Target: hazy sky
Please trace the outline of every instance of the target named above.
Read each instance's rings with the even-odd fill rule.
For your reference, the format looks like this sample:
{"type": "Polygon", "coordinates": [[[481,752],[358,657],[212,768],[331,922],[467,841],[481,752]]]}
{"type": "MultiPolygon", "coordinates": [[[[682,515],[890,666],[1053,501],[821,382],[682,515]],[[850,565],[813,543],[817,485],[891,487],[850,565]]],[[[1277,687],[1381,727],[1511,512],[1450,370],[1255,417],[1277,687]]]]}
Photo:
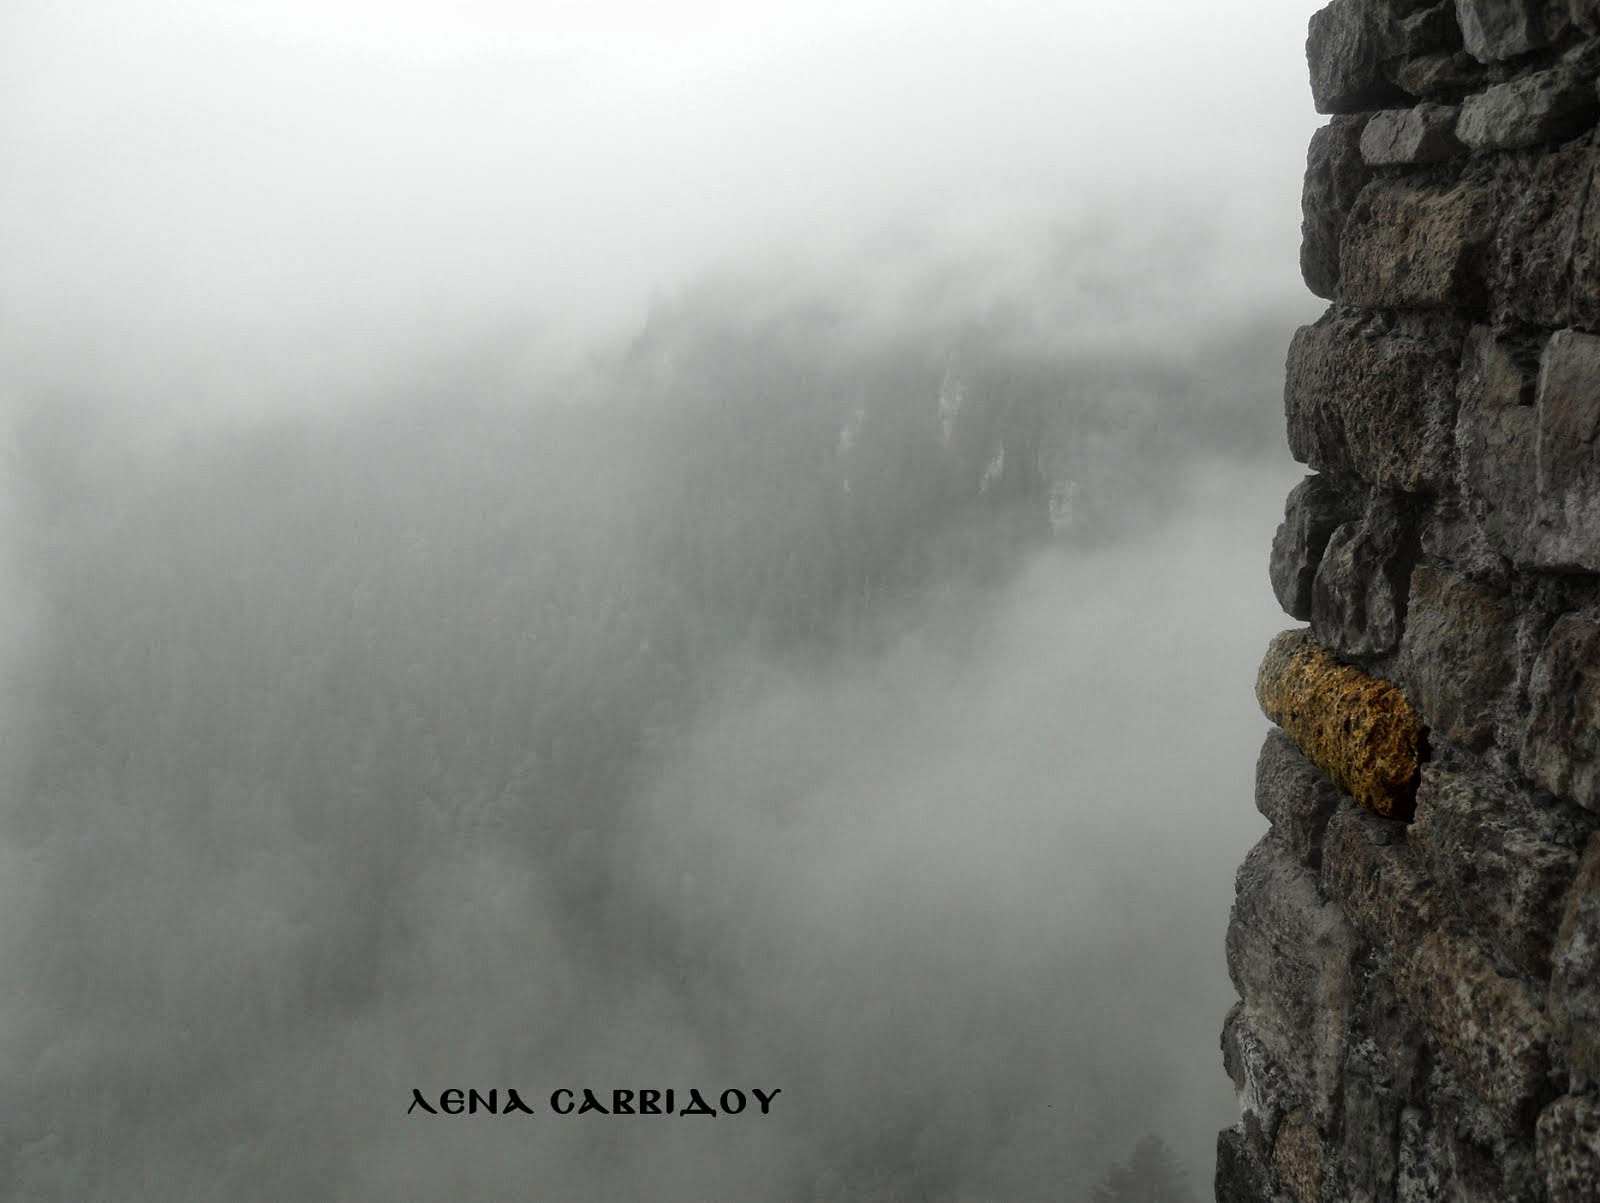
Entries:
{"type": "MultiPolygon", "coordinates": [[[[17,388],[38,377],[113,378],[129,393],[185,393],[208,405],[233,397],[360,384],[372,362],[431,338],[540,330],[550,340],[631,327],[652,302],[714,266],[846,266],[873,240],[993,246],[1085,211],[1110,212],[1159,246],[1194,238],[1223,248],[1206,262],[1206,289],[1255,296],[1302,296],[1295,269],[1299,181],[1312,113],[1302,47],[1311,2],[1117,5],[986,3],[501,4],[187,0],[17,0],[0,17],[0,361],[17,388]]],[[[1159,276],[1162,262],[1129,266],[1159,276]]]]}

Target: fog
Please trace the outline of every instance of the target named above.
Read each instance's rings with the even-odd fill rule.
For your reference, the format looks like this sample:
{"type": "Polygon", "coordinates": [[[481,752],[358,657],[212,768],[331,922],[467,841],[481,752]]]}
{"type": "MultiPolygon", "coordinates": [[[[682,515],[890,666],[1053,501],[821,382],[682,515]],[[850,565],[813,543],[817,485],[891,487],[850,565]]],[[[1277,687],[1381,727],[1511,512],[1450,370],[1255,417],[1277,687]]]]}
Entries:
{"type": "Polygon", "coordinates": [[[1079,1199],[1154,1133],[1208,1195],[1214,1133],[1234,1116],[1216,1037],[1232,995],[1221,951],[1234,868],[1264,825],[1251,804],[1257,657],[1283,619],[1265,583],[1266,548],[1297,470],[1282,446],[1279,388],[1289,333],[1318,311],[1295,272],[1303,146],[1313,127],[1300,50],[1311,5],[1148,6],[1125,14],[877,3],[823,6],[175,3],[12,4],[0,19],[0,408],[5,420],[0,773],[0,1179],[13,1199],[1079,1199]],[[582,1090],[777,1091],[767,1115],[557,1115],[551,1091],[582,1090]],[[536,1114],[426,1114],[448,1089],[517,1089],[536,1114]]]}

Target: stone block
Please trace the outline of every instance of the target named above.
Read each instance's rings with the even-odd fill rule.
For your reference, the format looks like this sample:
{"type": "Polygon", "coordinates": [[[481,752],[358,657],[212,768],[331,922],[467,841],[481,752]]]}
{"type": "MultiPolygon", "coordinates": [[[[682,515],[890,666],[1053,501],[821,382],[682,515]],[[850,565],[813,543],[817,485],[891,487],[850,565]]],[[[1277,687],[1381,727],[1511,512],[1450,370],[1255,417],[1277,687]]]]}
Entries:
{"type": "Polygon", "coordinates": [[[1480,83],[1485,75],[1484,68],[1464,50],[1427,54],[1403,63],[1395,72],[1395,82],[1408,93],[1416,97],[1426,97],[1445,93],[1454,94],[1480,83]]]}
{"type": "Polygon", "coordinates": [[[1540,1115],[1537,1126],[1536,1162],[1544,1183],[1549,1203],[1592,1203],[1600,1192],[1600,1102],[1591,1097],[1566,1096],[1551,1103],[1540,1115]]]}
{"type": "Polygon", "coordinates": [[[1493,151],[1519,148],[1568,138],[1593,125],[1600,108],[1600,98],[1595,93],[1594,80],[1571,67],[1563,66],[1518,77],[1464,99],[1453,135],[1474,151],[1493,151]]]}
{"type": "Polygon", "coordinates": [[[1528,692],[1531,709],[1521,755],[1521,769],[1535,784],[1563,798],[1569,798],[1592,810],[1600,810],[1600,622],[1593,616],[1569,612],[1555,621],[1529,676],[1528,692]]]}
{"type": "Polygon", "coordinates": [[[1339,654],[1357,657],[1384,655],[1398,648],[1406,616],[1409,581],[1418,551],[1414,507],[1403,495],[1374,494],[1360,520],[1338,527],[1330,537],[1312,584],[1311,630],[1318,643],[1339,654]]]}
{"type": "Polygon", "coordinates": [[[1540,567],[1600,571],[1600,388],[1600,337],[1563,329],[1550,337],[1542,353],[1536,391],[1538,431],[1537,494],[1533,526],[1529,533],[1533,560],[1540,567]]]}
{"type": "Polygon", "coordinates": [[[1493,62],[1512,58],[1547,45],[1564,33],[1570,21],[1566,0],[1455,0],[1457,18],[1466,50],[1481,62],[1493,62]]]}
{"type": "Polygon", "coordinates": [[[1474,1096],[1506,1125],[1527,1125],[1553,1092],[1549,1083],[1551,1026],[1524,983],[1501,975],[1488,955],[1455,926],[1439,926],[1424,933],[1418,946],[1393,961],[1395,988],[1432,1035],[1474,1096]]]}
{"type": "Polygon", "coordinates": [[[1496,190],[1474,181],[1440,184],[1385,178],[1368,182],[1352,208],[1342,234],[1340,250],[1340,290],[1343,301],[1359,306],[1417,308],[1481,308],[1488,303],[1484,261],[1495,234],[1496,190]]]}
{"type": "Polygon", "coordinates": [[[1352,926],[1392,961],[1408,954],[1419,945],[1426,932],[1449,921],[1449,905],[1426,878],[1414,851],[1406,843],[1404,826],[1347,806],[1332,815],[1325,836],[1320,879],[1324,892],[1339,903],[1352,926]]]}
{"type": "Polygon", "coordinates": [[[1406,614],[1406,624],[1395,675],[1430,728],[1458,746],[1482,752],[1493,740],[1495,711],[1514,675],[1510,642],[1515,611],[1510,596],[1425,563],[1412,571],[1406,614]]]}
{"type": "Polygon", "coordinates": [[[1586,146],[1569,144],[1541,154],[1509,154],[1498,157],[1493,166],[1498,222],[1489,268],[1497,318],[1549,328],[1592,323],[1600,316],[1600,219],[1587,202],[1600,161],[1600,153],[1586,146]]]}
{"type": "Polygon", "coordinates": [[[1533,797],[1479,773],[1470,775],[1432,763],[1424,767],[1415,820],[1408,835],[1425,871],[1451,905],[1492,947],[1534,981],[1547,981],[1551,972],[1551,948],[1579,862],[1579,852],[1593,827],[1571,808],[1535,802],[1533,797]]]}
{"type": "Polygon", "coordinates": [[[1455,131],[1459,109],[1454,106],[1425,102],[1412,108],[1382,111],[1372,115],[1362,131],[1359,146],[1363,162],[1371,167],[1441,163],[1466,152],[1455,131]]]}
{"type": "Polygon", "coordinates": [[[1592,837],[1566,901],[1565,913],[1552,951],[1553,973],[1548,1004],[1556,1032],[1573,1064],[1593,1082],[1600,1081],[1600,835],[1592,837]]]}
{"type": "Polygon", "coordinates": [[[1356,950],[1355,935],[1334,904],[1321,897],[1315,876],[1269,833],[1248,855],[1237,876],[1237,891],[1226,938],[1227,962],[1230,975],[1243,1000],[1245,1018],[1274,1063],[1282,1068],[1296,1097],[1303,1099],[1318,1119],[1329,1119],[1337,1090],[1350,995],[1350,966],[1356,950]]]}
{"type": "Polygon", "coordinates": [[[1403,52],[1396,30],[1397,20],[1386,0],[1335,0],[1310,17],[1306,47],[1313,101],[1318,113],[1337,113],[1379,107],[1404,96],[1388,76],[1386,66],[1403,52]]]}
{"type": "Polygon", "coordinates": [[[1536,373],[1515,348],[1497,339],[1488,327],[1476,326],[1467,337],[1460,371],[1455,442],[1464,510],[1496,553],[1523,564],[1531,559],[1529,533],[1536,501],[1538,422],[1534,402],[1536,373]]]}
{"type": "Polygon", "coordinates": [[[1219,1132],[1214,1180],[1214,1198],[1232,1203],[1288,1203],[1288,1196],[1279,1191],[1269,1168],[1250,1149],[1240,1125],[1219,1132]]]}
{"type": "Polygon", "coordinates": [[[1298,1203],[1322,1203],[1322,1140],[1316,1126],[1304,1110],[1297,1110],[1289,1115],[1279,1129],[1273,1149],[1272,1166],[1278,1178],[1298,1203]]]}
{"type": "Polygon", "coordinates": [[[1422,722],[1397,686],[1339,662],[1313,642],[1305,630],[1284,632],[1273,640],[1258,672],[1256,694],[1266,716],[1282,728],[1305,756],[1346,793],[1363,806],[1385,817],[1409,819],[1414,805],[1424,739],[1422,722]]]}
{"type": "Polygon", "coordinates": [[[1272,545],[1269,567],[1269,576],[1275,595],[1283,609],[1296,619],[1305,620],[1311,617],[1312,586],[1329,539],[1335,529],[1353,516],[1352,507],[1343,494],[1326,476],[1315,475],[1307,477],[1291,491],[1286,500],[1284,521],[1279,526],[1272,545]]]}
{"type": "Polygon", "coordinates": [[[1316,295],[1332,300],[1337,294],[1339,273],[1339,241],[1350,210],[1371,176],[1359,146],[1368,117],[1364,114],[1338,115],[1311,136],[1301,197],[1302,215],[1300,261],[1302,275],[1308,288],[1316,295]]]}
{"type": "Polygon", "coordinates": [[[1296,459],[1323,473],[1352,474],[1377,487],[1412,492],[1434,492],[1449,486],[1452,470],[1457,380],[1467,323],[1439,314],[1406,313],[1394,319],[1332,308],[1316,323],[1295,332],[1286,363],[1285,406],[1290,449],[1296,459]]]}
{"type": "Polygon", "coordinates": [[[1303,863],[1312,868],[1320,867],[1322,838],[1329,818],[1345,800],[1333,782],[1302,756],[1290,738],[1281,730],[1275,729],[1267,735],[1258,757],[1255,781],[1255,798],[1257,809],[1268,818],[1284,845],[1303,863]]]}

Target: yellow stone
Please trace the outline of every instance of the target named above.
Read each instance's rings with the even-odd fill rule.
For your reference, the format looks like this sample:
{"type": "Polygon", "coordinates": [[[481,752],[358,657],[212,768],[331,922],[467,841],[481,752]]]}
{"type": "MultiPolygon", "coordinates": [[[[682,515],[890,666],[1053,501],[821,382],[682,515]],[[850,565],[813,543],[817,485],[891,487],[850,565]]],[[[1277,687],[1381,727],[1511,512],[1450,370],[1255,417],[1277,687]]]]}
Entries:
{"type": "Polygon", "coordinates": [[[1258,673],[1256,691],[1263,713],[1289,735],[1305,756],[1356,802],[1382,816],[1410,821],[1427,742],[1424,724],[1397,686],[1340,662],[1311,640],[1308,630],[1285,631],[1273,639],[1258,673]]]}

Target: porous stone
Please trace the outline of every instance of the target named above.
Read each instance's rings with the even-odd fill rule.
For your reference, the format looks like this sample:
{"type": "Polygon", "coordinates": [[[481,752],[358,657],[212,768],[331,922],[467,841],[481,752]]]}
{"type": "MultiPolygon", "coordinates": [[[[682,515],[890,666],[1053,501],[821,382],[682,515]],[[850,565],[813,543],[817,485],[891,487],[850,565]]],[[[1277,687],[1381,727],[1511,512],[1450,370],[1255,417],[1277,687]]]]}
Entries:
{"type": "Polygon", "coordinates": [[[1281,1126],[1273,1149],[1272,1164],[1275,1172],[1298,1203],[1322,1203],[1322,1142],[1316,1126],[1303,1110],[1297,1110],[1289,1115],[1281,1126]]]}
{"type": "Polygon", "coordinates": [[[1423,183],[1407,178],[1383,178],[1368,182],[1352,208],[1342,234],[1340,252],[1340,287],[1342,299],[1351,304],[1375,307],[1434,308],[1476,308],[1486,305],[1485,257],[1495,232],[1495,190],[1472,181],[1443,184],[1423,183]]]}
{"type": "Polygon", "coordinates": [[[1430,492],[1449,485],[1453,455],[1457,379],[1467,323],[1443,315],[1410,313],[1391,318],[1334,308],[1313,325],[1299,328],[1291,343],[1286,366],[1285,403],[1289,443],[1294,458],[1323,473],[1353,474],[1380,488],[1430,492]]]}
{"type": "Polygon", "coordinates": [[[1325,894],[1339,903],[1347,920],[1390,961],[1415,949],[1427,931],[1448,921],[1450,910],[1448,903],[1426,878],[1414,850],[1407,845],[1404,825],[1348,806],[1333,814],[1326,830],[1320,881],[1325,894]]]}
{"type": "Polygon", "coordinates": [[[1527,1123],[1550,1096],[1550,1024],[1523,983],[1500,974],[1491,959],[1471,940],[1449,925],[1426,931],[1415,948],[1394,960],[1394,978],[1397,992],[1420,1018],[1473,1093],[1502,1122],[1514,1125],[1527,1123]]]}
{"type": "Polygon", "coordinates": [[[1521,768],[1535,784],[1561,797],[1572,799],[1593,810],[1600,810],[1600,622],[1592,615],[1574,613],[1561,616],[1553,625],[1528,679],[1530,711],[1521,757],[1521,768]]]}
{"type": "Polygon", "coordinates": [[[1408,696],[1431,728],[1455,744],[1481,752],[1493,739],[1495,710],[1514,674],[1509,643],[1514,610],[1510,596],[1424,563],[1412,570],[1404,629],[1396,673],[1408,696]]]}
{"type": "Polygon", "coordinates": [[[1551,972],[1551,947],[1579,861],[1579,852],[1593,827],[1567,808],[1537,802],[1529,795],[1479,772],[1471,775],[1432,764],[1424,766],[1415,819],[1408,834],[1425,871],[1452,905],[1494,949],[1534,981],[1547,980],[1551,972]]]}
{"type": "Polygon", "coordinates": [[[1488,326],[1475,326],[1466,338],[1458,389],[1459,410],[1455,433],[1463,507],[1473,527],[1497,553],[1524,564],[1530,558],[1529,529],[1534,513],[1538,431],[1534,398],[1535,372],[1512,346],[1496,338],[1488,326]]]}
{"type": "Polygon", "coordinates": [[[1422,103],[1412,108],[1382,111],[1372,115],[1362,132],[1359,145],[1363,162],[1372,167],[1422,164],[1442,162],[1466,152],[1456,135],[1455,128],[1459,111],[1457,107],[1433,103],[1422,103]]]}
{"type": "Polygon", "coordinates": [[[1557,1035],[1574,1065],[1593,1082],[1600,1082],[1600,834],[1592,837],[1566,901],[1565,913],[1555,941],[1549,1005],[1557,1035]]]}
{"type": "Polygon", "coordinates": [[[1565,329],[1550,336],[1541,358],[1536,395],[1538,424],[1537,497],[1534,528],[1530,531],[1534,561],[1544,567],[1600,570],[1600,395],[1600,337],[1565,329]]]}
{"type": "Polygon", "coordinates": [[[1334,652],[1354,657],[1384,656],[1398,647],[1406,617],[1409,582],[1416,556],[1416,533],[1413,507],[1403,495],[1375,493],[1359,521],[1342,525],[1331,535],[1312,584],[1311,631],[1317,641],[1334,652]]]}
{"type": "Polygon", "coordinates": [[[1422,723],[1398,687],[1339,662],[1312,641],[1307,631],[1287,631],[1274,638],[1258,672],[1256,692],[1265,715],[1285,731],[1304,755],[1348,795],[1375,813],[1389,817],[1409,818],[1413,808],[1424,742],[1422,723]]]}
{"type": "Polygon", "coordinates": [[[1302,188],[1302,236],[1300,262],[1303,279],[1313,293],[1331,301],[1337,294],[1339,274],[1339,239],[1351,208],[1372,174],[1361,156],[1360,141],[1368,118],[1366,114],[1335,115],[1330,122],[1312,135],[1307,155],[1307,166],[1302,188]]]}
{"type": "Polygon", "coordinates": [[[1512,58],[1549,44],[1564,32],[1571,20],[1564,0],[1455,0],[1457,17],[1466,50],[1481,62],[1490,62],[1512,58]]]}
{"type": "Polygon", "coordinates": [[[1600,105],[1592,79],[1569,67],[1563,66],[1508,80],[1464,99],[1453,134],[1474,151],[1514,149],[1570,137],[1593,124],[1600,105]]]}
{"type": "Polygon", "coordinates": [[[1307,620],[1311,614],[1313,581],[1330,537],[1335,529],[1352,516],[1352,507],[1343,494],[1326,476],[1314,475],[1305,478],[1289,494],[1285,504],[1285,516],[1276,533],[1271,549],[1269,576],[1276,596],[1283,609],[1296,619],[1307,620]]]}
{"type": "Polygon", "coordinates": [[[1343,797],[1330,780],[1304,757],[1283,730],[1275,729],[1268,733],[1258,757],[1255,781],[1255,799],[1258,810],[1267,817],[1285,846],[1303,863],[1312,868],[1320,866],[1322,837],[1329,818],[1343,802],[1343,797]]]}
{"type": "Polygon", "coordinates": [[[1550,1203],[1592,1203],[1600,1191],[1600,1102],[1591,1097],[1566,1096],[1551,1103],[1540,1115],[1537,1127],[1537,1163],[1550,1203]]]}
{"type": "Polygon", "coordinates": [[[1252,849],[1238,873],[1235,900],[1226,939],[1229,974],[1241,996],[1248,1025],[1314,1115],[1324,1119],[1331,1116],[1345,1036],[1350,964],[1356,949],[1355,936],[1337,908],[1320,895],[1315,876],[1269,833],[1252,849]]]}
{"type": "Polygon", "coordinates": [[[1499,216],[1490,263],[1496,315],[1501,323],[1512,321],[1549,328],[1593,323],[1600,318],[1600,220],[1588,204],[1600,154],[1584,145],[1570,144],[1539,154],[1511,154],[1498,157],[1492,167],[1499,216]]]}
{"type": "Polygon", "coordinates": [[[1290,1203],[1289,1197],[1278,1189],[1269,1169],[1248,1147],[1240,1125],[1219,1132],[1214,1179],[1214,1198],[1218,1200],[1259,1201],[1263,1203],[1290,1203]]]}

